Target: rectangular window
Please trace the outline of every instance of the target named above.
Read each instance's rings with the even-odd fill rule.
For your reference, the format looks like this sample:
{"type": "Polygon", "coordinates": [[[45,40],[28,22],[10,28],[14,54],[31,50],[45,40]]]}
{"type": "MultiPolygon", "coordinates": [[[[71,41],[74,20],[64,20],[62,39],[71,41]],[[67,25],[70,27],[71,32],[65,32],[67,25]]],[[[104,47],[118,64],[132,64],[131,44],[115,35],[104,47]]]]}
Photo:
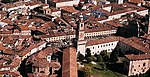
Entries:
{"type": "Polygon", "coordinates": [[[145,66],[145,63],[143,63],[143,66],[145,66]]]}
{"type": "Polygon", "coordinates": [[[83,24],[81,24],[81,27],[83,27],[83,24]]]}

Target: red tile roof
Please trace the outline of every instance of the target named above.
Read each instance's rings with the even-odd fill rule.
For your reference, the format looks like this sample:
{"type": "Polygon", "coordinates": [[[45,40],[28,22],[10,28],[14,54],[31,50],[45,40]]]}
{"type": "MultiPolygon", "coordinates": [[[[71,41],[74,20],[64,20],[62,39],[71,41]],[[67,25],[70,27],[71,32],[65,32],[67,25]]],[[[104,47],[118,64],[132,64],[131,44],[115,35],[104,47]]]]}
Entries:
{"type": "Polygon", "coordinates": [[[111,37],[107,37],[103,39],[101,39],[91,40],[86,43],[86,46],[90,46],[99,44],[108,43],[110,42],[119,41],[119,40],[124,38],[120,37],[117,37],[113,36],[111,37]]]}
{"type": "Polygon", "coordinates": [[[33,66],[35,66],[41,68],[48,68],[50,65],[48,61],[44,58],[42,59],[43,58],[39,58],[36,60],[32,60],[33,64],[33,66]]]}
{"type": "Polygon", "coordinates": [[[133,60],[141,60],[150,59],[150,54],[142,54],[138,55],[124,55],[128,58],[126,59],[133,60]]]}
{"type": "Polygon", "coordinates": [[[27,53],[32,52],[30,51],[34,48],[36,48],[45,43],[47,42],[43,41],[37,44],[29,45],[31,46],[18,53],[19,56],[25,56],[27,53]]]}
{"type": "Polygon", "coordinates": [[[73,14],[80,12],[77,10],[72,6],[64,6],[62,7],[61,8],[61,9],[70,13],[75,13],[73,14]]]}
{"type": "Polygon", "coordinates": [[[50,0],[53,2],[57,2],[55,3],[63,2],[72,1],[74,0],[50,0]]]}
{"type": "Polygon", "coordinates": [[[37,53],[39,58],[44,58],[49,55],[51,54],[49,53],[54,53],[58,51],[58,49],[56,48],[51,47],[47,47],[47,48],[42,50],[38,53],[37,53]]]}
{"type": "Polygon", "coordinates": [[[15,72],[5,71],[0,71],[0,74],[8,74],[13,76],[14,77],[19,77],[22,76],[18,73],[20,72],[15,72]]]}
{"type": "Polygon", "coordinates": [[[51,62],[50,65],[50,67],[57,69],[61,67],[60,63],[58,62],[51,62]]]}

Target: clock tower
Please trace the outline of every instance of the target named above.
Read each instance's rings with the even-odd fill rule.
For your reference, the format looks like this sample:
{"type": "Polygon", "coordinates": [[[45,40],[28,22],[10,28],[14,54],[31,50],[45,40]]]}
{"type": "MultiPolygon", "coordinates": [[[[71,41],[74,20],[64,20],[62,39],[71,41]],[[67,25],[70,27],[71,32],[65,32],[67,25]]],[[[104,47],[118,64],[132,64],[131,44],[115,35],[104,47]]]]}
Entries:
{"type": "Polygon", "coordinates": [[[77,55],[79,53],[85,56],[85,43],[86,45],[85,37],[84,26],[85,28],[84,24],[83,17],[82,13],[79,17],[79,21],[77,27],[78,25],[77,30],[77,35],[76,33],[77,42],[77,55]]]}

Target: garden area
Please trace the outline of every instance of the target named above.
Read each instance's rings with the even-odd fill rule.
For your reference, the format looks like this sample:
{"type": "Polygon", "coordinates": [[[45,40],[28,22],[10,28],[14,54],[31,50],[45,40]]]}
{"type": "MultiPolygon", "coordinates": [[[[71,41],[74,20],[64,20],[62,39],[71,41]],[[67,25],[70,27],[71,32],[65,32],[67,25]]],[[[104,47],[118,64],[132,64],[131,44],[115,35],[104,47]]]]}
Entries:
{"type": "Polygon", "coordinates": [[[102,66],[98,64],[94,64],[88,63],[90,64],[85,64],[84,68],[80,70],[82,70],[87,71],[84,76],[87,77],[123,77],[123,75],[119,73],[115,72],[112,71],[106,68],[100,67],[102,66]]]}
{"type": "Polygon", "coordinates": [[[78,56],[78,64],[79,68],[78,72],[79,76],[77,77],[125,77],[125,75],[117,72],[113,71],[110,69],[109,68],[111,64],[115,64],[117,60],[117,57],[113,56],[115,55],[109,54],[109,56],[106,50],[105,52],[105,50],[101,52],[101,53],[97,55],[98,54],[94,55],[91,55],[91,51],[88,49],[86,50],[86,54],[84,57],[83,55],[79,53],[78,56]]]}

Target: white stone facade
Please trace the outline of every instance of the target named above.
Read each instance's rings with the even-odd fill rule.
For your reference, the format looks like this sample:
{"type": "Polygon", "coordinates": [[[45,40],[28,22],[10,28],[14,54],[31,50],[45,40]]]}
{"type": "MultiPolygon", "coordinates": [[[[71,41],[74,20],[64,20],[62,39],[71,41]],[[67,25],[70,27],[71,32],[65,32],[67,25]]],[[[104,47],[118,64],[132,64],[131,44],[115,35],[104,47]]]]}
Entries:
{"type": "Polygon", "coordinates": [[[111,42],[99,44],[90,46],[86,46],[86,50],[88,47],[91,51],[91,55],[98,54],[100,54],[101,51],[106,50],[108,52],[112,52],[115,48],[117,45],[117,43],[120,41],[113,41],[115,42],[111,42]]]}
{"type": "Polygon", "coordinates": [[[146,73],[149,69],[149,60],[147,59],[145,60],[140,60],[130,61],[129,65],[128,76],[132,76],[146,73]]]}

